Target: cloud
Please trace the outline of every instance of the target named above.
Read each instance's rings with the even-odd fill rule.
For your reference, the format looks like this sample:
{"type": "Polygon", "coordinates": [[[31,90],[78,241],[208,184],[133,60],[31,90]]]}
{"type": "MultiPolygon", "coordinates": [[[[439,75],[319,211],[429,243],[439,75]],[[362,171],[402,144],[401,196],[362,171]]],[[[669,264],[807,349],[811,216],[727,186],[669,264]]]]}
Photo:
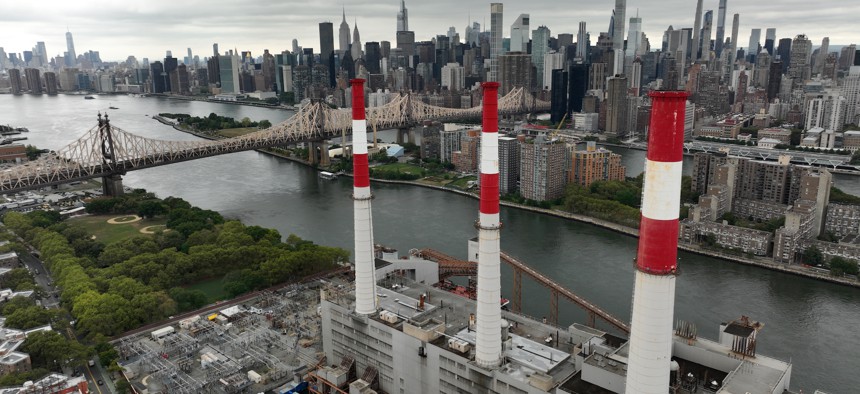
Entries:
{"type": "MultiPolygon", "coordinates": [[[[318,22],[329,21],[335,23],[335,36],[341,17],[341,7],[345,7],[350,28],[356,21],[364,41],[394,41],[398,1],[346,0],[342,3],[333,1],[261,0],[246,2],[231,0],[150,0],[134,2],[120,2],[105,0],[52,1],[3,1],[0,5],[0,44],[8,53],[30,50],[37,41],[44,41],[51,56],[65,51],[65,34],[67,24],[75,37],[76,51],[98,50],[105,60],[123,60],[128,56],[159,58],[168,50],[183,54],[188,46],[197,54],[209,56],[214,42],[226,49],[250,50],[257,56],[265,48],[276,53],[289,48],[294,37],[304,47],[319,48],[318,22]]],[[[832,45],[847,44],[859,41],[852,16],[860,14],[860,2],[845,0],[782,0],[775,2],[745,2],[729,0],[726,35],[731,35],[732,14],[740,13],[739,43],[746,47],[751,28],[777,27],[777,38],[792,37],[801,33],[808,35],[817,45],[824,36],[830,36],[832,45]]],[[[504,32],[508,36],[511,24],[521,12],[530,14],[533,29],[540,25],[549,27],[553,35],[576,32],[579,21],[586,21],[593,41],[601,31],[607,31],[614,0],[563,2],[556,0],[532,0],[505,3],[504,32]]],[[[407,0],[410,28],[415,31],[417,40],[428,40],[454,26],[461,35],[470,18],[489,28],[489,2],[454,0],[419,1],[407,0]]],[[[690,0],[628,0],[627,17],[637,14],[643,19],[643,29],[654,46],[659,46],[663,31],[670,25],[676,28],[693,26],[695,2],[690,0]]],[[[713,9],[717,18],[718,0],[704,1],[704,10],[713,9]]]]}

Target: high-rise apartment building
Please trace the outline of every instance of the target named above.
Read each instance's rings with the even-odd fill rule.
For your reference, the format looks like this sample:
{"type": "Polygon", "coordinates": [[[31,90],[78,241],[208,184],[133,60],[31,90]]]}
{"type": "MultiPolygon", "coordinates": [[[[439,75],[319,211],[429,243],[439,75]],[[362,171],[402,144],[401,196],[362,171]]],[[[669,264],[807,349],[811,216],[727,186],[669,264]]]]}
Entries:
{"type": "Polygon", "coordinates": [[[628,106],[626,98],[627,96],[627,78],[621,75],[617,75],[610,78],[608,82],[608,90],[606,104],[606,133],[620,137],[624,137],[627,133],[627,114],[628,106]]]}
{"type": "Polygon", "coordinates": [[[531,58],[528,54],[521,52],[510,52],[503,55],[499,56],[499,80],[500,84],[499,93],[503,95],[518,87],[523,87],[530,92],[534,82],[533,77],[534,73],[531,58]]]}
{"type": "Polygon", "coordinates": [[[818,55],[813,66],[814,68],[811,75],[821,75],[824,69],[826,59],[829,53],[829,37],[824,37],[821,45],[818,50],[818,55]]]}
{"type": "Polygon", "coordinates": [[[540,135],[531,139],[526,139],[520,143],[520,193],[522,197],[537,201],[546,201],[558,199],[564,195],[565,180],[565,160],[566,150],[565,145],[559,141],[551,141],[540,135]]]}
{"type": "Polygon", "coordinates": [[[550,90],[552,86],[552,74],[553,70],[563,69],[564,65],[564,54],[557,52],[545,53],[543,64],[543,80],[536,80],[540,85],[537,86],[539,90],[550,90]]]}
{"type": "Polygon", "coordinates": [[[805,80],[809,79],[811,71],[809,61],[811,55],[812,45],[810,40],[805,35],[801,34],[796,36],[792,42],[791,49],[789,70],[788,71],[788,76],[798,84],[805,80]]]}
{"type": "Polygon", "coordinates": [[[501,136],[498,138],[499,148],[499,193],[502,195],[513,193],[517,188],[520,172],[520,147],[517,138],[501,136]]]}
{"type": "Polygon", "coordinates": [[[700,55],[699,60],[703,60],[706,61],[710,60],[711,44],[711,40],[713,24],[713,10],[709,10],[704,14],[703,25],[701,35],[700,51],[700,55]]]}
{"type": "MultiPolygon", "coordinates": [[[[699,58],[699,47],[701,40],[700,36],[701,32],[702,11],[703,5],[703,0],[698,0],[695,13],[694,22],[692,44],[692,49],[690,54],[690,58],[694,61],[699,58]]],[[[675,51],[670,44],[670,51],[674,52],[675,51]]],[[[681,59],[681,64],[685,64],[685,59],[681,59]]]]}
{"type": "Polygon", "coordinates": [[[510,31],[510,52],[528,52],[528,44],[530,39],[529,14],[521,14],[511,26],[510,31]]]}
{"type": "Polygon", "coordinates": [[[490,82],[499,82],[499,70],[498,57],[502,54],[503,4],[501,3],[490,3],[491,19],[490,44],[490,68],[486,80],[490,82]]]}
{"type": "Polygon", "coordinates": [[[725,37],[725,26],[726,18],[727,0],[720,0],[719,3],[718,16],[716,32],[716,37],[714,49],[718,58],[722,55],[725,37]]]}
{"type": "Polygon", "coordinates": [[[621,156],[604,148],[597,148],[594,141],[588,141],[585,150],[575,150],[575,145],[571,155],[571,166],[568,173],[568,183],[574,183],[586,187],[590,186],[594,182],[600,180],[606,181],[611,180],[623,181],[626,176],[626,169],[621,163],[621,156]]]}
{"type": "Polygon", "coordinates": [[[613,74],[624,74],[624,38],[626,18],[626,0],[616,0],[614,12],[615,18],[612,35],[612,48],[614,56],[614,63],[613,74]]]}
{"type": "Polygon", "coordinates": [[[860,66],[851,66],[847,75],[843,82],[842,91],[842,95],[846,100],[845,123],[848,124],[858,124],[858,115],[860,115],[857,110],[858,105],[860,105],[860,66]]]}
{"type": "Polygon", "coordinates": [[[784,38],[779,40],[778,47],[776,51],[778,56],[782,63],[782,73],[786,73],[790,65],[791,58],[790,56],[791,52],[792,38],[784,38]]]}
{"type": "Polygon", "coordinates": [[[455,62],[447,64],[441,68],[441,86],[447,88],[448,90],[457,92],[463,90],[465,83],[465,71],[464,67],[455,62]]]}
{"type": "Polygon", "coordinates": [[[163,63],[159,61],[155,61],[150,64],[150,78],[152,82],[152,93],[165,93],[167,75],[164,71],[163,63]]]}

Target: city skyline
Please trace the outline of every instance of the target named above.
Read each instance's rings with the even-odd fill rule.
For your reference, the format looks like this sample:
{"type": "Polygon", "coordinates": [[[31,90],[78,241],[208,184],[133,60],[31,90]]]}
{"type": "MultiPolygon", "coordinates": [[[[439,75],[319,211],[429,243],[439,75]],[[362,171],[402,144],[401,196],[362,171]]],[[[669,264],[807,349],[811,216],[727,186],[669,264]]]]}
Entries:
{"type": "MultiPolygon", "coordinates": [[[[99,51],[105,61],[122,61],[129,57],[159,59],[168,50],[179,53],[190,47],[196,55],[210,56],[212,43],[219,43],[223,51],[230,49],[249,50],[257,57],[265,49],[276,51],[291,48],[291,39],[298,39],[299,45],[319,51],[319,38],[317,27],[320,22],[339,22],[345,7],[347,22],[354,26],[357,20],[364,41],[394,41],[401,1],[390,1],[388,5],[355,0],[346,5],[329,2],[308,4],[289,1],[262,0],[253,6],[221,0],[205,2],[193,1],[178,4],[163,0],[103,7],[98,0],[73,3],[4,3],[0,8],[0,45],[9,53],[19,53],[31,49],[37,41],[45,41],[49,57],[63,55],[66,29],[74,34],[77,52],[99,51]]],[[[837,0],[814,4],[797,0],[789,0],[773,4],[755,4],[728,2],[727,13],[741,15],[740,37],[748,36],[750,29],[775,27],[779,38],[805,34],[817,45],[824,36],[830,36],[831,48],[856,42],[859,36],[852,29],[848,15],[860,13],[860,4],[847,5],[837,0]]],[[[558,10],[557,4],[544,0],[527,3],[505,3],[504,32],[520,13],[530,14],[532,29],[545,24],[554,33],[576,33],[579,21],[586,21],[594,44],[599,33],[607,30],[613,7],[612,0],[596,4],[578,4],[569,10],[558,10]]],[[[489,1],[456,2],[463,11],[452,17],[448,8],[437,3],[405,2],[410,15],[410,28],[415,31],[416,41],[423,41],[444,33],[453,25],[462,38],[467,23],[479,22],[485,30],[489,28],[489,1]]],[[[627,2],[627,16],[639,15],[643,21],[643,31],[651,41],[652,48],[658,47],[664,30],[670,25],[676,28],[694,26],[695,1],[673,0],[656,2],[640,0],[627,2]]],[[[717,0],[704,1],[704,10],[718,10],[717,0]]]]}

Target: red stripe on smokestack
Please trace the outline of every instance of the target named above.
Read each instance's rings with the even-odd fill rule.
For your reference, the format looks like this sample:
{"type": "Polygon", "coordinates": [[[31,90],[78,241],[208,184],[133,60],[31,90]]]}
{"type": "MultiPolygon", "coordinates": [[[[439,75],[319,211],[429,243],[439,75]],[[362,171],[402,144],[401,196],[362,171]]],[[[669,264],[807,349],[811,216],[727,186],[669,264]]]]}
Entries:
{"type": "MultiPolygon", "coordinates": [[[[666,163],[674,163],[676,168],[683,159],[684,125],[685,106],[687,96],[686,92],[670,91],[651,92],[652,104],[652,114],[650,122],[647,157],[649,162],[666,163]]],[[[674,273],[677,268],[678,218],[677,214],[679,207],[672,207],[674,211],[669,218],[654,218],[656,209],[649,210],[650,206],[644,206],[640,226],[640,236],[636,262],[638,269],[644,272],[657,275],[669,275],[674,273]]],[[[650,171],[646,171],[644,182],[649,186],[669,186],[674,184],[668,178],[676,176],[666,166],[648,164],[650,171]]],[[[680,195],[680,190],[666,190],[680,195]]],[[[645,193],[649,193],[652,187],[645,187],[645,193]]],[[[643,200],[649,200],[649,195],[643,200]]]]}
{"type": "MultiPolygon", "coordinates": [[[[353,79],[350,81],[352,89],[352,120],[365,120],[364,84],[365,79],[353,79]]],[[[365,153],[354,153],[353,160],[354,187],[369,187],[370,183],[369,178],[369,166],[368,155],[365,153]]],[[[353,145],[357,143],[362,143],[362,141],[353,141],[353,145]]]]}
{"type": "Polygon", "coordinates": [[[350,79],[352,98],[352,120],[365,120],[364,86],[365,79],[350,79]]]}
{"type": "Polygon", "coordinates": [[[652,99],[652,109],[650,123],[647,154],[647,159],[660,162],[680,162],[683,158],[684,126],[686,113],[685,108],[687,93],[682,91],[660,91],[649,94],[652,99]]]}
{"type": "Polygon", "coordinates": [[[669,274],[675,271],[677,267],[677,258],[678,220],[655,220],[642,216],[640,224],[640,237],[637,255],[637,266],[641,271],[657,275],[662,275],[669,274]]]}
{"type": "Polygon", "coordinates": [[[369,178],[369,173],[368,154],[358,154],[353,156],[354,187],[369,187],[370,183],[369,178]]]}
{"type": "MultiPolygon", "coordinates": [[[[482,128],[483,133],[498,133],[498,93],[499,83],[495,82],[486,82],[482,84],[483,90],[482,121],[482,128]]],[[[499,203],[499,173],[485,173],[483,169],[480,175],[481,179],[480,204],[480,212],[487,214],[496,214],[500,212],[499,203]]]]}

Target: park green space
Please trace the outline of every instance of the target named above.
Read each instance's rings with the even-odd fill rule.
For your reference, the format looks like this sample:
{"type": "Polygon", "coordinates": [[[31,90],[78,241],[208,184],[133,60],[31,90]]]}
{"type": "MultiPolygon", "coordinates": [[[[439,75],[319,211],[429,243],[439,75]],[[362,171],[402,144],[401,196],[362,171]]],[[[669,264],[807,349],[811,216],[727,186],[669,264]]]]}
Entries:
{"type": "Polygon", "coordinates": [[[139,231],[146,227],[158,225],[165,225],[167,221],[164,217],[149,219],[143,219],[138,221],[113,224],[108,223],[109,219],[119,218],[131,215],[92,215],[88,216],[81,216],[69,219],[69,222],[80,225],[89,233],[95,236],[95,239],[107,245],[119,241],[136,236],[144,235],[139,231]]]}
{"type": "Polygon", "coordinates": [[[241,128],[235,128],[225,129],[217,131],[217,134],[224,137],[230,138],[244,135],[258,131],[261,129],[257,127],[243,127],[241,128]]]}

